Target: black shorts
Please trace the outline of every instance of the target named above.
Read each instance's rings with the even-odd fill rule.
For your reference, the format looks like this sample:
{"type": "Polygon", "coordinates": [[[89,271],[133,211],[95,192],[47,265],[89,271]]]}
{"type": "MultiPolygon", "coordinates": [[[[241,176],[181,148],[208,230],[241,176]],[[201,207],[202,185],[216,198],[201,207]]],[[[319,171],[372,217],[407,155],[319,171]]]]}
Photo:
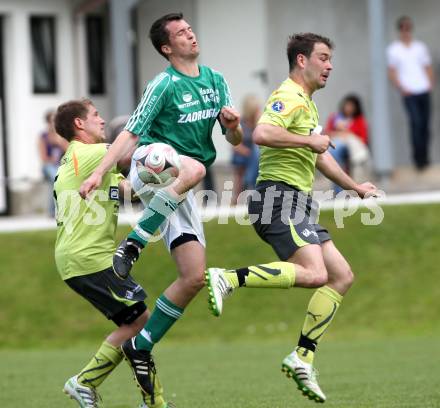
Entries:
{"type": "Polygon", "coordinates": [[[259,236],[272,247],[282,261],[289,259],[298,249],[308,244],[320,244],[331,239],[327,230],[316,222],[319,212],[319,207],[312,197],[285,183],[273,181],[262,181],[255,188],[261,197],[253,196],[249,202],[249,216],[254,228],[259,236]]]}
{"type": "Polygon", "coordinates": [[[143,288],[138,284],[134,280],[131,276],[124,280],[117,278],[111,267],[102,271],[87,275],[70,278],[65,281],[68,286],[91,303],[109,319],[113,321],[119,326],[123,324],[129,324],[136,320],[147,308],[145,302],[146,294],[143,288]]]}

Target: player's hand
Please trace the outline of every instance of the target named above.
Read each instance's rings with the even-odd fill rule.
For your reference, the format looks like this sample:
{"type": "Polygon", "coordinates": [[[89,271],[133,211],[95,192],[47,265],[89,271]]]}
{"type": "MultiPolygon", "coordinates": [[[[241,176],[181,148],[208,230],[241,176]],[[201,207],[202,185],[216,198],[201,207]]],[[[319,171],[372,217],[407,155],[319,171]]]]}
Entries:
{"type": "Polygon", "coordinates": [[[91,176],[83,182],[79,190],[79,192],[80,196],[84,199],[86,199],[89,194],[95,190],[101,185],[102,181],[102,177],[100,174],[94,173],[91,176]]]}
{"type": "Polygon", "coordinates": [[[313,133],[309,136],[308,141],[308,145],[312,151],[319,154],[323,153],[328,150],[329,146],[332,146],[332,144],[329,136],[316,133],[313,133]]]}
{"type": "Polygon", "coordinates": [[[240,115],[238,111],[231,107],[224,106],[221,110],[220,115],[220,120],[223,126],[228,129],[235,130],[239,126],[240,120],[240,115]]]}
{"type": "Polygon", "coordinates": [[[359,197],[364,198],[375,197],[379,197],[378,190],[376,186],[370,182],[365,182],[361,184],[358,184],[355,190],[359,196],[359,197]]]}

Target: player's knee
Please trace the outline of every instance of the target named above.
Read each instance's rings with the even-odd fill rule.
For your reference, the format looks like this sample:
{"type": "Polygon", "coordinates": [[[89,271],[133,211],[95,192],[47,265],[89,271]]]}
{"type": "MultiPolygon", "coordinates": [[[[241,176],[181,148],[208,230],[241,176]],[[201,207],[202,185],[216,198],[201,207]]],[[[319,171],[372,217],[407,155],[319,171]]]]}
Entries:
{"type": "Polygon", "coordinates": [[[187,288],[187,290],[193,293],[197,293],[198,292],[203,288],[205,284],[203,271],[200,272],[202,273],[192,274],[192,275],[185,278],[184,279],[185,285],[187,288]]]}
{"type": "Polygon", "coordinates": [[[199,291],[205,286],[205,281],[203,273],[198,276],[193,278],[192,281],[191,285],[194,290],[198,292],[199,291]]]}
{"type": "Polygon", "coordinates": [[[326,285],[328,282],[328,275],[327,271],[324,267],[323,269],[315,269],[313,272],[311,279],[311,286],[314,287],[320,287],[326,285]]]}
{"type": "Polygon", "coordinates": [[[348,290],[352,285],[354,281],[354,275],[350,267],[348,267],[344,272],[342,276],[341,281],[342,284],[345,288],[345,290],[348,290]]]}
{"type": "Polygon", "coordinates": [[[354,281],[354,275],[349,265],[347,265],[342,269],[337,272],[337,274],[333,274],[329,282],[334,287],[342,294],[346,293],[352,285],[354,281]]]}
{"type": "Polygon", "coordinates": [[[143,314],[138,317],[138,318],[128,325],[132,335],[132,337],[139,333],[148,321],[148,313],[146,310],[143,314]]]}
{"type": "Polygon", "coordinates": [[[206,170],[204,165],[196,160],[188,158],[182,162],[182,166],[180,172],[181,178],[185,178],[187,182],[193,185],[197,184],[199,182],[204,178],[206,174],[206,170]]]}
{"type": "Polygon", "coordinates": [[[206,173],[206,169],[204,165],[199,162],[195,160],[194,159],[193,166],[191,172],[192,172],[192,176],[195,182],[199,182],[205,177],[206,173]]]}

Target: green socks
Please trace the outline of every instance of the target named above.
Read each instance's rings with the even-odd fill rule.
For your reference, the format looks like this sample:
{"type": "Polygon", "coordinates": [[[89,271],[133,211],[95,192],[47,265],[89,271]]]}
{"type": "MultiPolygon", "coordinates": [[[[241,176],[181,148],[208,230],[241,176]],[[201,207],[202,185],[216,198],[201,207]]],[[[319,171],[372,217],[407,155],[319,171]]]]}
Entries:
{"type": "Polygon", "coordinates": [[[135,344],[137,349],[146,350],[151,351],[156,343],[160,340],[177,320],[182,316],[184,309],[181,308],[175,305],[162,294],[156,302],[156,306],[143,330],[136,336],[135,344]]]}
{"type": "Polygon", "coordinates": [[[155,232],[167,217],[169,217],[176,209],[179,203],[176,199],[169,194],[166,190],[159,190],[153,197],[145,209],[141,219],[133,230],[129,233],[128,238],[138,242],[145,246],[149,239],[155,232]]]}

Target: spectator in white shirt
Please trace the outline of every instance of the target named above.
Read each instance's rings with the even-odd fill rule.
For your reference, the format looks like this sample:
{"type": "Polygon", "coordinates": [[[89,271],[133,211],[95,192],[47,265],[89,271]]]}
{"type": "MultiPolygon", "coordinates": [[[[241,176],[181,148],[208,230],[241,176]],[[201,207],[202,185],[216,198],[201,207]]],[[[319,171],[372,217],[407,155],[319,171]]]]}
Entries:
{"type": "Polygon", "coordinates": [[[397,28],[399,35],[399,39],[390,44],[387,50],[389,76],[392,83],[400,92],[408,115],[412,147],[413,162],[420,171],[429,165],[430,115],[431,106],[430,95],[433,85],[434,78],[430,55],[427,46],[422,42],[413,39],[413,23],[409,16],[402,16],[397,21],[397,28]]]}

